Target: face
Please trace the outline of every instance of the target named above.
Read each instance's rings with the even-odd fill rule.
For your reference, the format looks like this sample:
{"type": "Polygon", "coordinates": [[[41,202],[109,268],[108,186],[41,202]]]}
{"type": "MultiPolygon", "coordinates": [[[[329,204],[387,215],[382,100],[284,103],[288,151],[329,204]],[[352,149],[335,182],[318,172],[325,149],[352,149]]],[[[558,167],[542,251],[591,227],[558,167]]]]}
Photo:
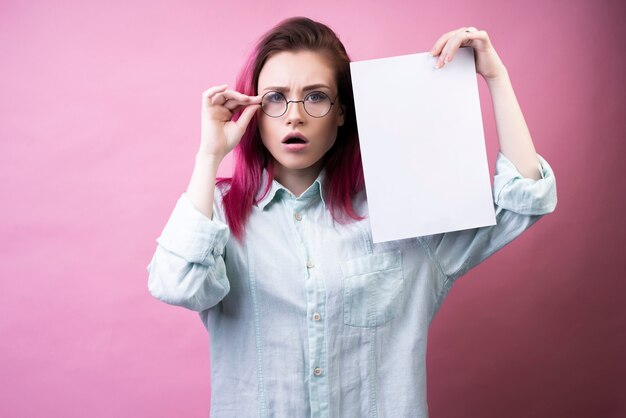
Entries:
{"type": "MultiPolygon", "coordinates": [[[[329,113],[320,118],[312,117],[304,110],[303,103],[289,103],[286,114],[275,118],[266,115],[262,110],[258,110],[258,122],[260,134],[263,143],[273,157],[276,176],[295,174],[308,174],[317,175],[321,169],[322,157],[333,145],[337,136],[337,130],[344,122],[344,116],[339,98],[337,98],[329,113]],[[309,142],[303,145],[292,145],[283,143],[283,138],[295,132],[304,135],[309,142]]],[[[325,93],[333,101],[338,94],[333,69],[325,57],[321,53],[310,51],[299,51],[297,52],[280,52],[268,59],[260,72],[258,84],[258,95],[262,96],[269,91],[280,91],[287,100],[303,100],[307,94],[317,91],[325,93]],[[311,89],[305,87],[318,84],[322,86],[311,89]],[[280,86],[283,90],[275,88],[280,86]]]]}

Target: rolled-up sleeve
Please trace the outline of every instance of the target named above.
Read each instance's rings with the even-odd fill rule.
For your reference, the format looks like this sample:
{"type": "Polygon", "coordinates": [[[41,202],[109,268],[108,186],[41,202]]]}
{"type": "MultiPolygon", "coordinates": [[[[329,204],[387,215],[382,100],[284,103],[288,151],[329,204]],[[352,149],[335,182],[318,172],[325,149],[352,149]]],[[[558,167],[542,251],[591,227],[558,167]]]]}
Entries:
{"type": "Polygon", "coordinates": [[[523,177],[509,159],[499,152],[497,157],[493,193],[496,225],[432,235],[423,238],[446,278],[448,285],[513,240],[539,220],[543,216],[554,211],[557,203],[556,182],[552,169],[545,159],[538,155],[540,166],[541,178],[536,180],[523,177]]]}
{"type": "Polygon", "coordinates": [[[522,215],[544,215],[554,211],[557,203],[556,184],[553,171],[545,159],[538,154],[540,165],[539,170],[541,176],[540,180],[525,178],[521,175],[511,161],[499,151],[496,163],[496,173],[494,177],[494,202],[499,208],[512,211],[522,215]]]}
{"type": "MultiPolygon", "coordinates": [[[[229,227],[214,216],[211,220],[195,208],[184,192],[180,197],[165,227],[157,240],[157,248],[147,268],[149,273],[148,288],[151,294],[158,299],[169,304],[180,306],[196,311],[201,311],[213,307],[227,295],[230,289],[225,267],[225,247],[230,235],[229,227]]],[[[214,204],[214,215],[217,208],[214,204]]]]}

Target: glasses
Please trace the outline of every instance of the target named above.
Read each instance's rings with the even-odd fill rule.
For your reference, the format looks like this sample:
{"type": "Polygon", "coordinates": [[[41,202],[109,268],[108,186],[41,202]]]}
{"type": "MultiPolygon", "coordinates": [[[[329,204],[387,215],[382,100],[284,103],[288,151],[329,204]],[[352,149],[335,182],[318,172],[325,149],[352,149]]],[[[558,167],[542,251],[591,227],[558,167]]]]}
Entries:
{"type": "Polygon", "coordinates": [[[317,118],[321,118],[330,112],[331,108],[335,103],[338,96],[331,102],[330,98],[323,92],[317,91],[309,93],[303,100],[295,101],[296,100],[288,101],[282,93],[274,91],[269,91],[262,96],[261,108],[266,115],[275,118],[283,116],[287,111],[289,103],[297,103],[302,102],[305,110],[311,116],[317,118]]]}

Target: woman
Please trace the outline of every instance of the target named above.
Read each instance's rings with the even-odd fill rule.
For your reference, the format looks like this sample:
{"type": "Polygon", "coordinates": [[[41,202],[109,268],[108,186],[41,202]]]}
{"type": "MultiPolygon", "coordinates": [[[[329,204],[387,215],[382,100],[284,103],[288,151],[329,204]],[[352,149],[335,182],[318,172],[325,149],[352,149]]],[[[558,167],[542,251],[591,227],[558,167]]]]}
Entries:
{"type": "Polygon", "coordinates": [[[189,186],[181,196],[159,239],[149,270],[149,290],[157,299],[198,312],[211,337],[211,417],[367,417],[427,417],[425,358],[428,326],[455,280],[522,233],[556,205],[555,179],[549,164],[536,153],[504,67],[485,32],[468,27],[443,34],[431,51],[441,67],[451,60],[460,46],[472,45],[476,51],[476,70],[487,80],[493,99],[500,144],[494,186],[497,225],[377,244],[371,242],[347,53],[331,28],[305,18],[291,18],[269,31],[260,41],[238,79],[236,91],[224,85],[207,89],[202,96],[202,138],[189,186]],[[234,148],[236,165],[232,179],[215,179],[220,161],[234,148]]]}

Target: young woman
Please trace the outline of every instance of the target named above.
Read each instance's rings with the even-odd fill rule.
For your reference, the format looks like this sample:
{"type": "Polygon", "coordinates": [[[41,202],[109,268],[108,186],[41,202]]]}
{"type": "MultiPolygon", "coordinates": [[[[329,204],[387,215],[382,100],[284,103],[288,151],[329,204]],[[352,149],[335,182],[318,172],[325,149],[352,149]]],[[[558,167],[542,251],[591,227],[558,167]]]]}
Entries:
{"type": "Polygon", "coordinates": [[[496,164],[494,195],[497,225],[377,244],[372,244],[349,70],[350,59],[336,34],[325,25],[305,18],[289,18],[263,36],[239,76],[235,91],[225,85],[210,88],[203,93],[201,141],[189,187],[180,197],[160,237],[148,269],[150,294],[162,301],[198,312],[211,337],[211,417],[427,417],[425,354],[428,326],[456,279],[514,239],[557,205],[555,179],[549,164],[536,153],[505,69],[485,32],[466,27],[444,34],[431,49],[440,67],[451,60],[460,46],[475,47],[477,72],[487,81],[493,100],[500,146],[496,164]],[[221,159],[234,149],[236,166],[232,178],[215,180],[221,159]]]}

